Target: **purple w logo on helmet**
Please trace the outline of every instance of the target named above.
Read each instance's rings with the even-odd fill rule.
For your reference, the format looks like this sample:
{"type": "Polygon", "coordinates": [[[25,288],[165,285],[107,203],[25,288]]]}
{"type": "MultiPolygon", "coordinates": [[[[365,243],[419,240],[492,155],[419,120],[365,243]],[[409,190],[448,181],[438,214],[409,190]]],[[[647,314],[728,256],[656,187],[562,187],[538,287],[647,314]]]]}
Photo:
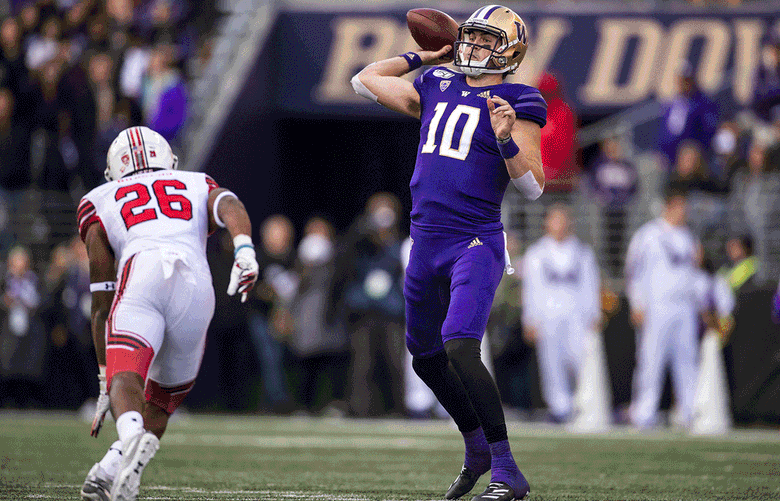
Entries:
{"type": "Polygon", "coordinates": [[[516,21],[513,22],[516,26],[517,30],[518,38],[522,44],[527,45],[527,38],[525,25],[520,22],[516,21]]]}

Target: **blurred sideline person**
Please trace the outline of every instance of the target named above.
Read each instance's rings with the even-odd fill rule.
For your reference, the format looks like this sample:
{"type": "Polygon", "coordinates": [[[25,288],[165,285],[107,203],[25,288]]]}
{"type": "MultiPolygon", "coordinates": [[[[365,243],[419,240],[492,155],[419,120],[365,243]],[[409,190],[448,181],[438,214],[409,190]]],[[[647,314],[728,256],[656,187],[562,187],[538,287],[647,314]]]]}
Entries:
{"type": "Polygon", "coordinates": [[[287,386],[287,377],[284,366],[285,354],[284,338],[287,333],[284,328],[289,322],[288,306],[297,292],[299,278],[294,270],[295,254],[294,242],[295,232],[292,222],[283,214],[275,214],[263,220],[260,230],[260,252],[258,256],[260,275],[257,286],[249,298],[250,307],[249,320],[250,334],[260,368],[263,391],[263,403],[267,405],[270,411],[278,413],[290,412],[291,407],[291,399],[287,386]]]}
{"type": "MultiPolygon", "coordinates": [[[[718,274],[729,286],[733,294],[735,302],[739,302],[740,298],[762,287],[762,282],[759,278],[760,266],[758,257],[754,255],[754,241],[751,235],[747,234],[731,236],[726,243],[725,250],[730,266],[725,266],[718,270],[718,274]]],[[[732,335],[734,324],[732,328],[723,330],[722,350],[731,400],[734,401],[736,388],[735,375],[737,364],[734,357],[734,345],[732,335]]]]}
{"type": "Polygon", "coordinates": [[[628,238],[629,208],[638,190],[639,178],[637,167],[628,156],[619,132],[605,138],[599,145],[599,155],[588,168],[588,180],[600,210],[602,233],[600,245],[596,245],[596,249],[607,256],[605,265],[608,276],[620,276],[623,268],[622,258],[625,254],[628,238]]]}
{"type": "Polygon", "coordinates": [[[404,302],[402,287],[401,241],[399,235],[400,201],[391,193],[378,193],[371,196],[366,204],[364,212],[351,227],[336,261],[335,277],[332,298],[344,318],[350,342],[351,358],[349,393],[349,410],[352,415],[362,417],[390,414],[401,415],[403,411],[403,374],[404,332],[403,328],[404,302]]]}
{"type": "Polygon", "coordinates": [[[109,405],[115,418],[119,440],[112,445],[104,458],[91,469],[80,492],[83,500],[136,500],[143,471],[155,454],[169,418],[192,387],[202,360],[208,326],[214,312],[214,291],[205,252],[207,235],[225,226],[233,238],[235,260],[227,293],[241,293],[243,301],[257,278],[258,269],[251,237],[251,223],[242,203],[229,191],[219,187],[210,177],[202,173],[175,171],[178,162],[165,138],[145,127],[132,127],[120,133],[109,149],[105,176],[109,182],[84,195],[78,207],[79,231],[89,253],[92,300],[92,330],[100,371],[101,394],[91,434],[97,437],[109,405]]]}
{"type": "Polygon", "coordinates": [[[12,399],[19,408],[40,406],[43,400],[47,347],[46,332],[38,314],[41,303],[41,296],[38,277],[32,268],[32,255],[30,250],[23,246],[14,246],[8,254],[6,273],[1,285],[0,306],[2,322],[0,326],[0,406],[5,398],[12,399]]]}
{"type": "Polygon", "coordinates": [[[626,259],[626,288],[631,310],[631,318],[637,330],[637,363],[634,375],[632,398],[629,413],[632,424],[640,428],[649,428],[657,425],[657,414],[663,387],[666,366],[670,362],[674,392],[682,425],[688,425],[691,420],[697,374],[698,336],[698,307],[696,281],[699,272],[695,260],[698,243],[686,224],[686,199],[683,191],[676,185],[670,184],[665,191],[665,205],[661,216],[643,225],[631,238],[626,259]]]}
{"type": "Polygon", "coordinates": [[[429,386],[456,423],[464,438],[466,451],[463,469],[444,497],[457,499],[472,490],[480,476],[490,470],[492,479],[485,491],[473,499],[501,501],[524,498],[531,489],[511,453],[497,385],[480,358],[480,346],[495,293],[506,263],[500,204],[510,179],[529,200],[539,198],[545,185],[540,150],[541,129],[546,123],[546,103],[537,89],[526,85],[504,83],[505,76],[516,71],[527,50],[527,32],[522,18],[506,7],[491,5],[478,9],[459,28],[454,50],[448,46],[436,51],[411,52],[371,64],[351,79],[357,93],[390,109],[421,120],[420,146],[410,185],[412,199],[411,228],[412,248],[405,278],[407,346],[412,355],[415,372],[429,386]],[[425,65],[434,65],[411,83],[400,77],[425,65]],[[459,72],[441,65],[453,58],[459,72]]]}
{"type": "Polygon", "coordinates": [[[717,104],[699,88],[691,63],[685,62],[679,68],[677,74],[677,94],[665,105],[664,114],[660,126],[658,142],[661,154],[665,157],[666,165],[671,167],[677,157],[679,147],[684,141],[689,140],[696,142],[700,145],[704,161],[709,162],[711,155],[710,145],[717,128],[719,119],[717,104]]]}
{"type": "Polygon", "coordinates": [[[342,325],[331,312],[330,292],[334,274],[335,247],[334,242],[335,229],[330,222],[320,217],[313,217],[307,221],[297,252],[297,269],[300,281],[295,298],[291,301],[290,310],[294,326],[288,343],[294,360],[296,375],[296,396],[305,411],[313,414],[325,412],[335,415],[342,415],[344,411],[339,404],[343,401],[349,359],[347,338],[342,325]]]}
{"type": "Polygon", "coordinates": [[[542,162],[545,167],[546,189],[547,194],[553,192],[570,195],[576,186],[581,169],[578,151],[577,131],[579,124],[579,120],[573,109],[567,102],[564,95],[564,88],[557,76],[545,71],[538,80],[538,89],[547,104],[547,126],[542,130],[541,139],[541,148],[542,162]]]}
{"type": "Polygon", "coordinates": [[[548,211],[545,223],[546,235],[529,248],[523,260],[523,315],[524,335],[528,343],[536,343],[541,379],[543,396],[549,408],[551,419],[556,423],[565,423],[572,418],[574,389],[571,383],[580,373],[580,367],[585,356],[585,335],[597,328],[600,318],[600,278],[594,252],[572,234],[569,207],[562,205],[553,205],[548,211]]]}
{"type": "Polygon", "coordinates": [[[721,345],[725,345],[728,341],[729,336],[733,327],[733,313],[735,306],[735,295],[724,277],[716,272],[712,257],[702,249],[697,256],[698,273],[696,287],[699,300],[699,308],[701,315],[700,330],[704,331],[702,335],[709,329],[720,334],[721,345]]]}
{"type": "Polygon", "coordinates": [[[724,267],[719,270],[719,274],[726,280],[735,295],[738,295],[742,289],[754,288],[758,286],[758,279],[757,274],[759,265],[758,259],[754,254],[754,247],[753,238],[747,234],[733,236],[727,241],[725,250],[731,267],[724,267]]]}

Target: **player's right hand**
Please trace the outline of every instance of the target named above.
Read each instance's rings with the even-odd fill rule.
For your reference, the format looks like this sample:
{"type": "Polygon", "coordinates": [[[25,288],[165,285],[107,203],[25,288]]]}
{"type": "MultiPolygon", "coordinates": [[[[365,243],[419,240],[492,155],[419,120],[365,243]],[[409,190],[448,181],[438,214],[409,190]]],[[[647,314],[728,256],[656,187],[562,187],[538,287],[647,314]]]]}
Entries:
{"type": "Polygon", "coordinates": [[[423,65],[441,65],[449,63],[453,60],[453,56],[452,52],[453,48],[450,44],[437,51],[421,51],[417,52],[422,61],[423,65]]]}
{"type": "Polygon", "coordinates": [[[232,296],[237,292],[242,294],[241,303],[245,302],[249,291],[253,288],[258,278],[259,272],[259,268],[254,249],[248,247],[244,247],[239,249],[235,256],[233,266],[231,270],[230,280],[227,291],[228,295],[232,296]]]}
{"type": "Polygon", "coordinates": [[[100,391],[97,403],[95,414],[91,428],[90,436],[97,438],[103,423],[106,415],[110,408],[110,401],[106,382],[105,367],[101,365],[99,376],[98,374],[100,391]]]}

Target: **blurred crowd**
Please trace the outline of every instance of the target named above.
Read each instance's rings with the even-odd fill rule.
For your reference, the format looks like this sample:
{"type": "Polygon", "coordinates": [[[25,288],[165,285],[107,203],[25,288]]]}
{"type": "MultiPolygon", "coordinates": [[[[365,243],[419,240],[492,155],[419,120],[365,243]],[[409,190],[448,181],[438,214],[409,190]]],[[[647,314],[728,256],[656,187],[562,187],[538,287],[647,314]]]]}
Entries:
{"type": "Polygon", "coordinates": [[[146,125],[159,132],[178,150],[189,107],[187,81],[198,72],[208,54],[208,30],[214,21],[213,2],[197,2],[197,6],[186,0],[12,0],[8,14],[0,22],[0,204],[11,210],[19,205],[23,192],[30,187],[69,194],[75,202],[86,192],[102,182],[107,149],[120,130],[133,125],[146,125]]]}

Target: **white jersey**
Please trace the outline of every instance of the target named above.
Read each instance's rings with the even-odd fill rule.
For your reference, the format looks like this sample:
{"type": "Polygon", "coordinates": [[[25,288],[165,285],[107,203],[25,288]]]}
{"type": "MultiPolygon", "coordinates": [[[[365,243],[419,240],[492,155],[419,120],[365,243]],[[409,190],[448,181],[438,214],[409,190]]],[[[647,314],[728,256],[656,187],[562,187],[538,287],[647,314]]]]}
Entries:
{"type": "Polygon", "coordinates": [[[174,253],[194,266],[208,268],[206,257],[206,242],[208,235],[208,193],[218,185],[205,173],[171,170],[162,170],[132,175],[97,187],[82,198],[78,210],[79,231],[83,240],[90,225],[98,223],[103,226],[117,261],[117,269],[121,269],[125,261],[131,256],[143,250],[158,249],[174,253]]]}
{"type": "Polygon", "coordinates": [[[632,307],[642,311],[657,307],[664,310],[670,304],[697,306],[697,268],[694,264],[697,244],[695,238],[687,227],[674,227],[660,217],[643,225],[634,235],[629,244],[626,258],[625,273],[627,284],[627,294],[632,307]]]}
{"type": "Polygon", "coordinates": [[[596,323],[600,314],[599,294],[600,282],[599,272],[593,251],[574,237],[570,237],[560,243],[546,235],[531,246],[523,259],[523,289],[522,293],[524,322],[528,325],[537,328],[549,318],[570,317],[588,327],[596,323]]]}

